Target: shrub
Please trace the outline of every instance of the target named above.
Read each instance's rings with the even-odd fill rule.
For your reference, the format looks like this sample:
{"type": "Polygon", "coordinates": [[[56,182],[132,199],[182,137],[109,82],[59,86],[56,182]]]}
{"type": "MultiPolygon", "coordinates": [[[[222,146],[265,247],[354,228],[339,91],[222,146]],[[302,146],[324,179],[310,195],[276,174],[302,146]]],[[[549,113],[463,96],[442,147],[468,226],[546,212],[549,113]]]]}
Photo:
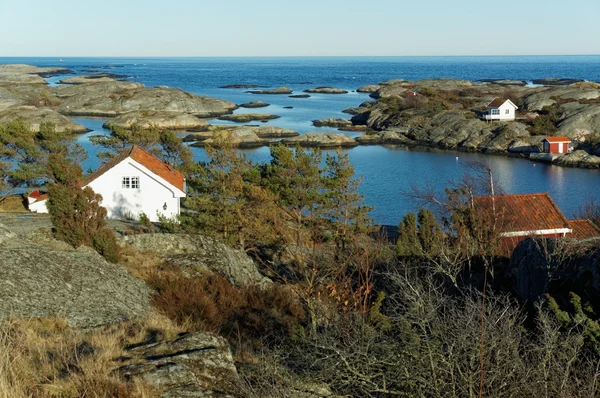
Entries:
{"type": "Polygon", "coordinates": [[[143,212],[142,211],[139,215],[139,224],[147,228],[152,229],[153,226],[152,223],[147,215],[143,212]]]}
{"type": "Polygon", "coordinates": [[[187,278],[179,273],[163,273],[152,274],[147,283],[156,290],[153,300],[154,305],[167,316],[179,324],[190,324],[205,331],[216,332],[227,338],[234,347],[248,346],[257,348],[265,344],[264,339],[268,336],[266,345],[273,346],[279,342],[293,338],[305,325],[306,313],[301,303],[286,287],[276,284],[264,289],[254,286],[236,287],[223,277],[215,274],[209,274],[196,278],[187,278]]]}
{"type": "Polygon", "coordinates": [[[119,261],[120,257],[120,248],[117,243],[115,236],[113,232],[107,228],[103,228],[96,231],[92,234],[92,247],[108,261],[115,263],[119,261]]]}

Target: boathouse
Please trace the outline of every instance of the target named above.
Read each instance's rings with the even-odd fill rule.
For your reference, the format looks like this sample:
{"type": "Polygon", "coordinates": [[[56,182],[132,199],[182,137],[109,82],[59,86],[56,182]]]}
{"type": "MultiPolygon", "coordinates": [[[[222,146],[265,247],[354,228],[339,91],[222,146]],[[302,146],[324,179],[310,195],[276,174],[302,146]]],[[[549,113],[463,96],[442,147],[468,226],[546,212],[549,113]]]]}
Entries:
{"type": "Polygon", "coordinates": [[[515,120],[517,107],[513,102],[508,99],[500,98],[496,98],[487,105],[487,113],[482,116],[483,119],[488,121],[495,120],[501,120],[506,121],[515,120]]]}
{"type": "Polygon", "coordinates": [[[552,137],[548,136],[542,140],[543,146],[543,153],[557,154],[568,153],[571,141],[568,137],[562,136],[556,136],[552,137]]]}

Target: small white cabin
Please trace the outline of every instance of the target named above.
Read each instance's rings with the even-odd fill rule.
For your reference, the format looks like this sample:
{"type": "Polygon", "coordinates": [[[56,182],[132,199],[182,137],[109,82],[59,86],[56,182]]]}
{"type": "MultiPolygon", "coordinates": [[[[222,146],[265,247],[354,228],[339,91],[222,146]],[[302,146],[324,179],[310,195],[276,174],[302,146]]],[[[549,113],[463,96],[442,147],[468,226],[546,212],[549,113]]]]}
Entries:
{"type": "MultiPolygon", "coordinates": [[[[81,185],[83,189],[88,186],[103,197],[101,205],[107,210],[107,218],[117,218],[138,219],[141,213],[146,214],[151,221],[157,222],[159,213],[171,219],[180,214],[180,198],[185,197],[185,179],[182,173],[172,168],[147,152],[136,146],[133,147],[113,159],[85,178],[81,185]]],[[[48,195],[41,195],[38,191],[34,191],[28,198],[30,212],[48,213],[46,205],[48,195]]]]}
{"type": "Polygon", "coordinates": [[[517,107],[513,102],[508,99],[496,98],[487,105],[487,113],[483,117],[484,120],[515,120],[517,107]]]}

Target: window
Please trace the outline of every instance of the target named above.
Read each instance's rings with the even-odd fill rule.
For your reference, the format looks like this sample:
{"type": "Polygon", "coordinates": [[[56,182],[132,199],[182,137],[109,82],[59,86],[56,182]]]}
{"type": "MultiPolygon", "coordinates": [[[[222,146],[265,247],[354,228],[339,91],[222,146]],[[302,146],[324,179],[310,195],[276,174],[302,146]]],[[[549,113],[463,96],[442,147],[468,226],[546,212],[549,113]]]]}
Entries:
{"type": "Polygon", "coordinates": [[[510,110],[508,109],[506,109],[505,112],[505,114],[510,114],[510,110]]]}
{"type": "Polygon", "coordinates": [[[122,188],[125,189],[139,189],[140,187],[139,181],[139,177],[122,177],[122,188]]]}
{"type": "Polygon", "coordinates": [[[494,108],[492,109],[491,110],[491,115],[499,115],[500,113],[499,109],[495,108],[494,108]]]}

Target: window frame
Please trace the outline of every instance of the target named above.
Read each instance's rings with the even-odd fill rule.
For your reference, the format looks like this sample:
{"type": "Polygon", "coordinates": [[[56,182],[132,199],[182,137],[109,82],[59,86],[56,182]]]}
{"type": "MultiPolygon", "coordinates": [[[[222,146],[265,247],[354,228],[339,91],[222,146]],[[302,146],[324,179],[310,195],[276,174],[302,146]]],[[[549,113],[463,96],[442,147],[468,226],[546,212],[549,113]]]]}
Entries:
{"type": "Polygon", "coordinates": [[[121,183],[121,189],[135,189],[139,190],[140,188],[140,177],[138,176],[122,176],[121,183]]]}

